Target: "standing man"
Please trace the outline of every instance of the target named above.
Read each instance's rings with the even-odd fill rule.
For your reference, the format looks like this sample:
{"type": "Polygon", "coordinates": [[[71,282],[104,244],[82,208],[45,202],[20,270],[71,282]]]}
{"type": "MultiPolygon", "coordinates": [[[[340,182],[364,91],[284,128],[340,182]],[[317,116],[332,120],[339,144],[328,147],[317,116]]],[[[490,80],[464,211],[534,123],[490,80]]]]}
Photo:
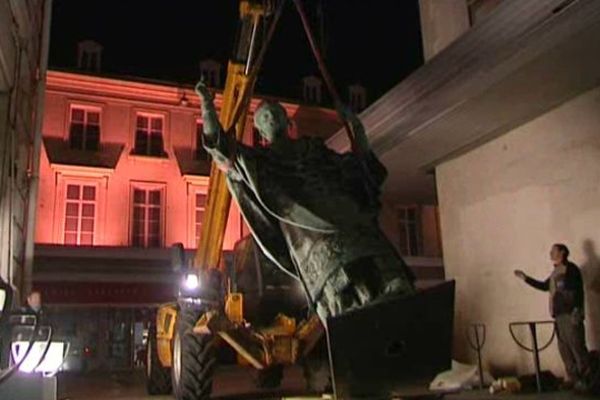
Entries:
{"type": "Polygon", "coordinates": [[[48,317],[45,309],[42,304],[42,296],[40,291],[34,290],[26,297],[26,303],[21,307],[20,311],[25,314],[34,315],[37,317],[38,324],[45,325],[49,324],[48,317]]]}
{"type": "Polygon", "coordinates": [[[38,315],[42,312],[42,299],[40,291],[32,291],[27,297],[25,306],[23,311],[38,315]]]}
{"type": "Polygon", "coordinates": [[[577,266],[568,260],[570,252],[567,246],[563,244],[553,244],[550,253],[550,258],[554,266],[552,273],[545,281],[539,281],[527,276],[522,270],[515,270],[515,275],[536,289],[549,292],[550,296],[549,301],[550,312],[556,323],[559,350],[567,372],[570,384],[574,384],[576,390],[586,390],[586,379],[590,371],[590,361],[585,339],[584,316],[584,290],[581,272],[577,266]]]}

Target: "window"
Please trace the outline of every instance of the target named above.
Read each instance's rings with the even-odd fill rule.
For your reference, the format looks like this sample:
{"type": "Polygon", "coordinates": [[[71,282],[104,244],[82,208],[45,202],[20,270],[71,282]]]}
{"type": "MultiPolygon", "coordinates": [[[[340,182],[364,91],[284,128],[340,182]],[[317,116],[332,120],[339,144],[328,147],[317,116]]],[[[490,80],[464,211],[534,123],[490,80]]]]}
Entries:
{"type": "Polygon", "coordinates": [[[74,149],[85,150],[98,150],[100,135],[100,114],[99,110],[80,107],[73,107],[71,110],[69,135],[70,147],[74,149]]]}
{"type": "Polygon", "coordinates": [[[135,141],[134,154],[161,157],[165,156],[163,142],[163,116],[138,115],[136,119],[136,126],[135,141]]]}
{"type": "Polygon", "coordinates": [[[93,245],[94,239],[94,230],[96,211],[96,187],[92,185],[68,184],[66,186],[65,213],[64,236],[64,244],[69,245],[93,245]]]}
{"type": "Polygon", "coordinates": [[[131,244],[135,247],[162,247],[162,242],[161,216],[162,214],[162,189],[133,188],[133,206],[132,233],[131,244]]]}
{"type": "Polygon", "coordinates": [[[195,154],[196,160],[200,160],[207,161],[209,160],[209,155],[206,150],[203,146],[202,142],[203,128],[203,123],[199,121],[196,124],[196,150],[195,154]]]}
{"type": "Polygon", "coordinates": [[[207,202],[207,194],[198,192],[195,195],[194,203],[195,213],[195,244],[197,245],[199,242],[201,231],[202,224],[204,220],[204,215],[207,202]]]}
{"type": "Polygon", "coordinates": [[[399,207],[399,228],[400,250],[403,255],[408,256],[416,256],[420,254],[420,239],[418,211],[418,207],[399,207]]]}

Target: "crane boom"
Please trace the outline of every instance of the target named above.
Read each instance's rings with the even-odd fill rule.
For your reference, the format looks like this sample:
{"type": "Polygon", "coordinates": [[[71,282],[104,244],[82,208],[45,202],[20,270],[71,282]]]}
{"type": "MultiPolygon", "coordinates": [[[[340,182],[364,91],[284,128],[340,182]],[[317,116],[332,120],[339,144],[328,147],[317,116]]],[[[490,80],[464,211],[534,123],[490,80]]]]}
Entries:
{"type": "MultiPolygon", "coordinates": [[[[256,74],[251,73],[256,55],[256,47],[261,41],[258,37],[263,31],[262,24],[264,24],[265,10],[261,3],[256,3],[245,0],[241,0],[240,5],[240,25],[237,40],[232,57],[229,61],[227,71],[227,77],[223,94],[223,101],[219,116],[220,122],[225,132],[234,132],[237,140],[242,140],[249,104],[248,98],[252,95],[256,74]]],[[[228,190],[224,173],[212,162],[210,174],[207,205],[205,215],[205,219],[202,223],[200,237],[194,260],[193,267],[198,270],[207,270],[219,267],[227,221],[231,202],[231,195],[228,190]]]]}

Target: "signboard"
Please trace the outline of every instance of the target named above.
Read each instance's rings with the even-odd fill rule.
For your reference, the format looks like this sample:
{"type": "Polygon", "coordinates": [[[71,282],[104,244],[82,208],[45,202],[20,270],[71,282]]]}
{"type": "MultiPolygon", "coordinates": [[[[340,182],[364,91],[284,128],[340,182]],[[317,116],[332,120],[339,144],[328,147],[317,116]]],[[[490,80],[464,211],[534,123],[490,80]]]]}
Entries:
{"type": "Polygon", "coordinates": [[[103,305],[130,305],[155,304],[173,301],[177,292],[174,284],[157,282],[147,283],[98,282],[36,282],[33,287],[41,292],[44,304],[103,305]]]}

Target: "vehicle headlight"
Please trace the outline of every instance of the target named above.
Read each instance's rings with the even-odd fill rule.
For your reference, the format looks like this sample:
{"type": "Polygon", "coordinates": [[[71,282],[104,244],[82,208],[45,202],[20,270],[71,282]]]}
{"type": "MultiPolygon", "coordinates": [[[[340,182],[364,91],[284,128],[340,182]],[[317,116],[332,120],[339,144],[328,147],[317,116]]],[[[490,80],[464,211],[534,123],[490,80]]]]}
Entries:
{"type": "Polygon", "coordinates": [[[186,290],[194,290],[200,287],[200,280],[197,274],[195,273],[188,273],[187,275],[186,273],[184,280],[183,285],[186,290]]]}

